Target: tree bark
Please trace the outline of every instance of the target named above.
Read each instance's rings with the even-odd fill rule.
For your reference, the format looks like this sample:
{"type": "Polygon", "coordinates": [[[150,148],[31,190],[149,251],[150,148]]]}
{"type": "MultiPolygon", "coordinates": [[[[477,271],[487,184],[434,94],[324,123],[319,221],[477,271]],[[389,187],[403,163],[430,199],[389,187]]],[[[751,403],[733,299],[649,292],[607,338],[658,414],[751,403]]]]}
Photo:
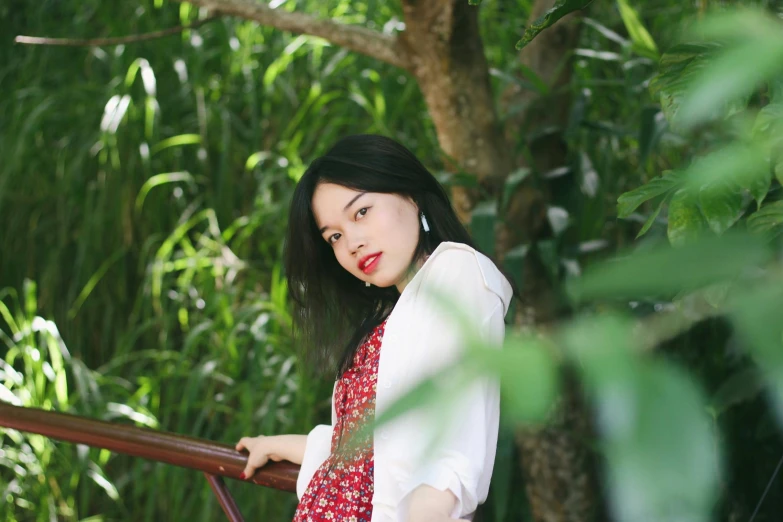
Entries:
{"type": "MultiPolygon", "coordinates": [[[[474,174],[493,193],[510,171],[513,163],[507,142],[503,136],[497,116],[490,84],[489,72],[478,24],[478,9],[464,0],[403,0],[406,29],[400,36],[411,58],[410,70],[417,80],[436,128],[440,146],[449,159],[456,163],[449,166],[474,174]]],[[[476,192],[459,186],[452,190],[453,204],[463,223],[467,223],[476,200],[476,192]]]]}
{"type": "MultiPolygon", "coordinates": [[[[505,217],[506,224],[499,239],[500,247],[504,249],[522,243],[534,244],[550,234],[546,213],[547,203],[552,199],[540,175],[567,164],[567,145],[563,132],[568,122],[571,101],[568,87],[572,76],[571,56],[579,40],[581,13],[573,13],[540,34],[521,51],[519,60],[549,86],[549,95],[513,86],[504,93],[500,102],[505,106],[524,104],[525,111],[506,120],[506,134],[509,141],[515,136],[523,136],[529,155],[513,158],[516,165],[530,168],[540,183],[526,183],[512,197],[505,217]]],[[[547,425],[541,428],[519,430],[515,435],[533,519],[537,522],[586,522],[600,518],[602,504],[598,490],[593,454],[588,445],[592,435],[589,412],[575,380],[567,372],[561,400],[547,425]]],[[[516,322],[530,328],[551,323],[567,312],[558,308],[553,286],[539,259],[529,255],[526,261],[523,302],[516,322]]],[[[554,4],[554,0],[536,0],[530,21],[539,17],[554,4]]]]}

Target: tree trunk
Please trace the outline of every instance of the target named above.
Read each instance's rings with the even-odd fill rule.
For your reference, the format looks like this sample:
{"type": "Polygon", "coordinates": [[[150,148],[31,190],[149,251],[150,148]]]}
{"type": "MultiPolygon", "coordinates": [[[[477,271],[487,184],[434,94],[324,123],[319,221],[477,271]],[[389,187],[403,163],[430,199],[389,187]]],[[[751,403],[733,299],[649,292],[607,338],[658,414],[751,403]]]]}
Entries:
{"type": "MultiPolygon", "coordinates": [[[[495,109],[488,69],[478,25],[478,9],[466,0],[403,0],[406,29],[400,38],[410,57],[409,70],[416,78],[437,131],[439,143],[453,169],[460,169],[475,174],[492,193],[512,169],[512,160],[507,141],[503,137],[495,109]]],[[[463,223],[468,223],[477,193],[462,187],[455,187],[452,192],[454,206],[463,223]]]]}
{"type": "MultiPolygon", "coordinates": [[[[544,428],[519,430],[515,436],[533,518],[538,522],[585,522],[599,518],[598,513],[602,508],[589,442],[592,437],[589,411],[582,400],[578,385],[573,379],[567,378],[562,398],[548,424],[544,428]]],[[[531,161],[521,154],[513,160],[517,166],[531,168],[535,177],[567,163],[567,145],[563,132],[568,122],[571,101],[568,87],[572,76],[571,56],[578,43],[581,25],[579,12],[564,18],[555,25],[539,34],[520,54],[519,60],[550,87],[549,96],[514,86],[504,93],[501,102],[504,106],[523,104],[526,108],[522,114],[506,119],[506,138],[523,135],[531,161]]],[[[505,218],[507,223],[499,240],[503,249],[523,243],[533,244],[550,233],[546,216],[547,202],[552,200],[543,182],[539,182],[536,189],[528,182],[513,195],[505,218]]],[[[523,303],[517,321],[527,327],[546,325],[568,311],[559,310],[549,278],[536,256],[527,256],[525,271],[523,303]]],[[[530,20],[536,19],[554,4],[554,0],[536,0],[530,20]]]]}

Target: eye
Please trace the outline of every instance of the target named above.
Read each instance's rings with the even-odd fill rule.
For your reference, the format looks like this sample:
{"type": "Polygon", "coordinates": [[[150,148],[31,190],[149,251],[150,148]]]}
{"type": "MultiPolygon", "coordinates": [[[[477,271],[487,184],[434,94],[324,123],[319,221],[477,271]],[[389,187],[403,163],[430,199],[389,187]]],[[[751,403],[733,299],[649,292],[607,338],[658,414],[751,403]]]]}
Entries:
{"type": "Polygon", "coordinates": [[[341,235],[342,234],[336,233],[329,237],[327,241],[328,241],[328,243],[332,245],[338,240],[341,235]]]}
{"type": "Polygon", "coordinates": [[[361,217],[365,216],[368,210],[368,207],[365,207],[358,210],[355,217],[358,219],[361,217]]]}

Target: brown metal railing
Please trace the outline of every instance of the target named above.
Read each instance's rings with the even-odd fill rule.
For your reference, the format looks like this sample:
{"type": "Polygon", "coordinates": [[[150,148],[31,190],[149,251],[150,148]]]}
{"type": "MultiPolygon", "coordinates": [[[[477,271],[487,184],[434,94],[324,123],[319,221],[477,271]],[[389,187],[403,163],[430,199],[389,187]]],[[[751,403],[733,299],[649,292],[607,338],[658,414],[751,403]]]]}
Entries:
{"type": "MultiPolygon", "coordinates": [[[[247,456],[227,445],[166,432],[91,419],[68,414],[14,406],[0,402],[0,427],[39,434],[53,439],[107,449],[111,451],[197,470],[204,473],[230,522],[242,522],[242,517],[222,477],[238,479],[246,464],[247,456]]],[[[299,466],[283,462],[268,464],[247,481],[263,486],[285,491],[295,492],[299,466]]]]}

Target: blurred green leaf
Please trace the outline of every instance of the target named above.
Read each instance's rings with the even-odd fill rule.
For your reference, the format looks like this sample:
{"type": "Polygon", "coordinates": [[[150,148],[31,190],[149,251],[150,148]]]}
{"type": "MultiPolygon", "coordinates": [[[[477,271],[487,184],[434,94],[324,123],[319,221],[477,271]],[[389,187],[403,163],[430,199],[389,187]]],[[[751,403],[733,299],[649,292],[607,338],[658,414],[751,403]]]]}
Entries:
{"type": "Polygon", "coordinates": [[[661,107],[667,120],[674,123],[678,121],[678,117],[687,89],[700,70],[704,68],[706,63],[718,47],[714,44],[706,44],[689,43],[676,45],[663,54],[660,60],[658,74],[651,80],[649,89],[652,96],[660,99],[661,107]]]}
{"type": "Polygon", "coordinates": [[[783,201],[778,201],[764,205],[760,210],[754,213],[748,218],[747,223],[748,230],[755,234],[765,235],[766,234],[777,235],[783,232],[783,201]]]}
{"type": "Polygon", "coordinates": [[[172,172],[168,173],[163,173],[152,176],[142,185],[136,198],[135,205],[135,209],[137,213],[141,212],[145,200],[150,191],[154,188],[165,184],[183,181],[192,183],[194,180],[191,174],[187,172],[172,172]]]}
{"type": "Polygon", "coordinates": [[[752,143],[733,142],[693,161],[684,172],[684,186],[694,190],[699,190],[706,185],[715,184],[732,184],[749,189],[768,175],[769,166],[764,149],[759,143],[752,143]]]}
{"type": "Polygon", "coordinates": [[[627,0],[617,0],[618,7],[624,24],[633,43],[633,50],[639,54],[655,60],[659,60],[659,55],[657,47],[654,40],[642,23],[637,12],[630,4],[627,0]]]}
{"type": "Polygon", "coordinates": [[[154,145],[151,149],[153,154],[161,151],[167,148],[183,146],[184,145],[196,145],[201,143],[201,137],[197,134],[183,134],[175,136],[163,140],[154,145]]]}
{"type": "Polygon", "coordinates": [[[558,366],[549,348],[539,340],[529,337],[514,336],[507,339],[502,350],[470,350],[465,364],[481,372],[499,376],[505,402],[504,407],[511,419],[520,422],[537,424],[545,421],[553,406],[559,387],[558,366]]]}
{"type": "Polygon", "coordinates": [[[508,205],[513,195],[519,187],[529,176],[532,171],[528,168],[520,168],[509,174],[504,183],[504,186],[501,205],[501,208],[505,213],[508,209],[508,205]]]}
{"type": "Polygon", "coordinates": [[[763,284],[734,299],[730,306],[730,316],[741,336],[747,341],[749,350],[763,372],[772,389],[779,424],[783,425],[783,324],[780,319],[780,313],[783,308],[783,286],[776,284],[763,284]]]}
{"type": "Polygon", "coordinates": [[[542,31],[551,26],[560,19],[570,13],[584,8],[590,4],[593,0],[561,0],[531,24],[525,31],[522,37],[516,44],[516,49],[520,50],[528,44],[542,31]]]}
{"type": "Polygon", "coordinates": [[[649,249],[635,252],[589,267],[581,279],[569,282],[569,289],[572,296],[581,300],[597,298],[636,298],[644,296],[670,296],[684,290],[689,290],[733,278],[745,268],[757,266],[770,258],[770,251],[762,239],[746,234],[730,231],[720,237],[705,236],[678,248],[662,245],[649,249]]]}
{"type": "Polygon", "coordinates": [[[783,72],[783,32],[780,21],[760,10],[742,9],[711,16],[698,24],[694,32],[704,38],[723,43],[723,47],[692,78],[683,99],[682,107],[677,117],[682,125],[689,126],[698,124],[712,117],[726,106],[740,100],[743,105],[745,99],[764,82],[783,72]]]}
{"type": "MultiPolygon", "coordinates": [[[[723,233],[736,223],[743,213],[743,201],[742,194],[737,190],[726,184],[712,184],[702,188],[699,193],[699,197],[698,205],[704,218],[709,226],[715,233],[719,235],[723,233]]],[[[670,211],[670,224],[671,222],[671,209],[670,211]]]]}
{"type": "Polygon", "coordinates": [[[674,194],[669,204],[667,235],[672,246],[682,246],[699,238],[703,233],[706,223],[699,209],[697,199],[688,189],[681,189],[674,194]]]}
{"type": "Polygon", "coordinates": [[[720,455],[716,453],[717,442],[705,414],[705,400],[689,375],[670,365],[640,358],[633,349],[633,323],[623,316],[604,315],[583,317],[565,329],[562,340],[586,384],[588,395],[596,410],[596,421],[608,468],[610,502],[614,519],[623,522],[637,522],[641,520],[677,520],[708,521],[716,498],[720,474],[720,455]]]}

